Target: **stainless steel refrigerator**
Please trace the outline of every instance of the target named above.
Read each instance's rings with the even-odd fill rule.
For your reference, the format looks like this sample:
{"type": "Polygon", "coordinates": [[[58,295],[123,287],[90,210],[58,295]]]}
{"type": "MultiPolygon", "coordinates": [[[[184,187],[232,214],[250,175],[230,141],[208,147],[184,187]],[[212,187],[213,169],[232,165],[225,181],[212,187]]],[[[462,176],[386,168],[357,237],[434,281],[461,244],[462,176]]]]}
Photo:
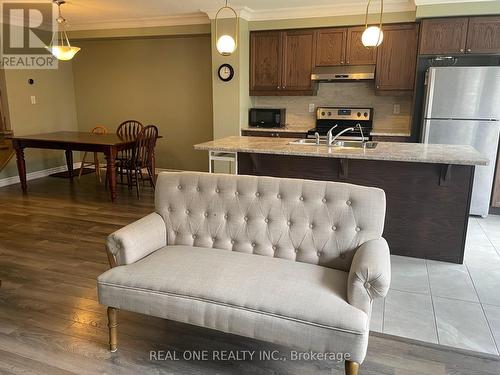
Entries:
{"type": "Polygon", "coordinates": [[[471,203],[471,214],[486,217],[489,210],[499,141],[500,127],[500,67],[433,67],[428,70],[426,80],[426,92],[422,132],[422,143],[443,144],[471,145],[490,160],[489,165],[476,167],[471,203]]]}

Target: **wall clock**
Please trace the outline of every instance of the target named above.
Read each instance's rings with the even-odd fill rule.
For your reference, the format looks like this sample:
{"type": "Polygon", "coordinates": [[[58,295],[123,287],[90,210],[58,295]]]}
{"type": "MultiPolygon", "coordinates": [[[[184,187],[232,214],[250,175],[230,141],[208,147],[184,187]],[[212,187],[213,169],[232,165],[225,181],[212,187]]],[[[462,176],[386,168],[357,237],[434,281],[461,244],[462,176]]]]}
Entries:
{"type": "Polygon", "coordinates": [[[231,65],[226,63],[227,64],[222,64],[218,69],[218,75],[221,80],[225,82],[229,82],[234,76],[234,69],[231,65]]]}

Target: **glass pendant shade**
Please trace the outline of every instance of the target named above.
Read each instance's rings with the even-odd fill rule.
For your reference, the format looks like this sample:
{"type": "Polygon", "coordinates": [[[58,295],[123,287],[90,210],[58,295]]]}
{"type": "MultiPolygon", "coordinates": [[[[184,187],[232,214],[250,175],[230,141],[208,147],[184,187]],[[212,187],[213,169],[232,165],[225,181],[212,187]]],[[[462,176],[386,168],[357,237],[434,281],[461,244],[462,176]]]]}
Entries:
{"type": "Polygon", "coordinates": [[[226,0],[225,5],[218,10],[215,17],[215,28],[216,48],[219,53],[223,56],[229,56],[236,50],[238,41],[239,25],[239,19],[237,14],[235,10],[227,5],[227,0],[226,0]],[[235,22],[235,28],[234,37],[227,34],[224,34],[219,37],[218,30],[218,25],[219,21],[218,18],[220,13],[226,9],[230,10],[234,14],[235,22]]]}
{"type": "Polygon", "coordinates": [[[71,60],[80,50],[80,48],[78,47],[62,45],[53,45],[49,47],[46,48],[52,53],[53,56],[59,60],[66,61],[71,60]]]}
{"type": "Polygon", "coordinates": [[[380,17],[378,26],[368,26],[368,18],[369,8],[372,0],[368,0],[366,11],[365,20],[365,29],[362,35],[361,40],[363,45],[367,48],[374,48],[380,46],[383,40],[382,22],[383,12],[383,0],[380,0],[381,5],[380,6],[380,17]]]}
{"type": "Polygon", "coordinates": [[[222,35],[218,40],[216,46],[217,50],[220,54],[224,56],[228,56],[232,54],[235,51],[236,47],[236,43],[234,39],[231,36],[227,35],[222,35]]]}
{"type": "Polygon", "coordinates": [[[366,47],[377,47],[382,43],[383,39],[383,31],[377,26],[371,26],[367,28],[366,28],[362,35],[362,44],[366,47]]]}

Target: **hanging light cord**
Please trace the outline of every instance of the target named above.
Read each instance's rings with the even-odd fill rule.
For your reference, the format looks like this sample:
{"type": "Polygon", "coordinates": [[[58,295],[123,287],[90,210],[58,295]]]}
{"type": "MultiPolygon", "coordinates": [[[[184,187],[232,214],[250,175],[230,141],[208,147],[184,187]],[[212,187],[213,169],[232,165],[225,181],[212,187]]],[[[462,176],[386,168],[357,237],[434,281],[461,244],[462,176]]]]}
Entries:
{"type": "Polygon", "coordinates": [[[215,37],[217,41],[218,35],[218,17],[221,11],[225,9],[229,9],[230,10],[234,13],[236,22],[236,31],[234,41],[235,39],[235,47],[236,49],[238,44],[239,24],[239,20],[237,12],[232,8],[233,7],[228,6],[228,0],[225,1],[225,6],[221,7],[217,12],[215,16],[215,37]]]}
{"type": "MultiPolygon", "coordinates": [[[[380,0],[381,5],[380,6],[380,13],[379,26],[380,32],[379,32],[377,44],[381,43],[380,42],[382,27],[382,23],[383,11],[384,5],[383,0],[380,0]]],[[[368,0],[365,17],[365,29],[368,28],[368,20],[369,8],[372,0],[368,0]]]]}
{"type": "MultiPolygon", "coordinates": [[[[71,48],[70,42],[65,29],[67,20],[62,16],[61,7],[61,5],[65,3],[64,1],[54,1],[54,3],[56,3],[58,7],[58,16],[57,21],[60,26],[60,29],[56,32],[53,33],[52,38],[49,46],[53,46],[54,38],[58,33],[59,35],[59,39],[61,43],[61,46],[65,46],[64,45],[65,40],[69,48],[71,48]]],[[[57,38],[56,41],[57,43],[57,38]]]]}

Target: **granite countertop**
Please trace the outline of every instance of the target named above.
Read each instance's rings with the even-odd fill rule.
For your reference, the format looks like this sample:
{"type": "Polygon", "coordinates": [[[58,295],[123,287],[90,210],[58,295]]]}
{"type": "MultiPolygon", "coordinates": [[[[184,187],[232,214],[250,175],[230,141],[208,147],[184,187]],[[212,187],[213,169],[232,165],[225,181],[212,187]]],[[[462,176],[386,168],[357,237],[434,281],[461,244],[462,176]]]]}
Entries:
{"type": "Polygon", "coordinates": [[[303,125],[290,126],[286,125],[288,126],[282,127],[265,128],[255,127],[245,127],[241,128],[241,131],[272,132],[289,132],[306,133],[310,130],[314,129],[314,127],[303,125]]]}
{"type": "Polygon", "coordinates": [[[194,149],[198,150],[271,154],[337,158],[411,162],[462,165],[487,165],[490,161],[471,146],[422,144],[418,143],[378,142],[377,148],[371,149],[335,148],[326,146],[294,145],[289,144],[290,139],[263,137],[232,136],[195,145],[194,149]]]}

